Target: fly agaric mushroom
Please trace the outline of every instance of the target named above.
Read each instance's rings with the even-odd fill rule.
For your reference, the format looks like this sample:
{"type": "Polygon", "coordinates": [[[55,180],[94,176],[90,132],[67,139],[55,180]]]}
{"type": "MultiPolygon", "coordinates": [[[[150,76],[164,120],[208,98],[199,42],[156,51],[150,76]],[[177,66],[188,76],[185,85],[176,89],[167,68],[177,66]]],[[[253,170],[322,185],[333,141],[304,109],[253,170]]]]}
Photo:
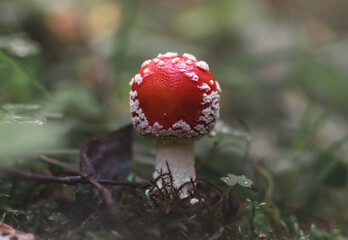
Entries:
{"type": "MultiPolygon", "coordinates": [[[[154,59],[145,61],[138,72],[130,83],[131,87],[130,96],[130,109],[132,116],[132,121],[137,132],[149,139],[153,139],[157,140],[156,164],[155,171],[153,175],[155,179],[161,171],[163,173],[168,172],[167,163],[173,178],[174,187],[178,188],[196,177],[194,165],[194,142],[209,132],[214,126],[216,120],[219,116],[219,93],[221,90],[219,85],[209,70],[208,64],[203,61],[199,61],[191,54],[184,54],[179,57],[177,53],[169,52],[165,54],[160,54],[154,59]]],[[[187,193],[183,193],[182,197],[186,197],[187,193]]]]}

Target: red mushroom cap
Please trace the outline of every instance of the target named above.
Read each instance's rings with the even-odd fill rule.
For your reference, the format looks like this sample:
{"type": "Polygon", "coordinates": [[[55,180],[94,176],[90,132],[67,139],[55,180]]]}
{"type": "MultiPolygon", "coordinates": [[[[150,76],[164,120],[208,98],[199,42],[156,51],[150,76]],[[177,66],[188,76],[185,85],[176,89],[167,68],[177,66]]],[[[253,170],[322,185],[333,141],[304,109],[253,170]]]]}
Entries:
{"type": "Polygon", "coordinates": [[[210,131],[213,127],[216,120],[219,116],[219,94],[220,88],[218,83],[209,70],[208,64],[203,61],[197,61],[195,57],[189,53],[179,57],[176,53],[169,52],[164,55],[160,54],[154,59],[145,61],[140,69],[130,83],[132,89],[130,93],[130,104],[133,124],[138,132],[145,136],[174,140],[179,138],[184,139],[191,139],[200,137],[210,131]]]}

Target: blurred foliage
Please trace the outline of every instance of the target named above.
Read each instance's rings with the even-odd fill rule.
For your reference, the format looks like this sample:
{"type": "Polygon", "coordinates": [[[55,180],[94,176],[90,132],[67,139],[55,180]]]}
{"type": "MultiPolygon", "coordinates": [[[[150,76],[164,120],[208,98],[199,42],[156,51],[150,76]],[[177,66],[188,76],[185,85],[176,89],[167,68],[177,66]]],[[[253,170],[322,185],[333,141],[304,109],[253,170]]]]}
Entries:
{"type": "Polygon", "coordinates": [[[17,104],[6,104],[1,106],[0,107],[0,133],[1,131],[0,140],[1,143],[0,148],[0,165],[4,164],[7,161],[24,156],[29,157],[33,154],[35,149],[42,147],[55,147],[59,146],[59,141],[64,132],[64,129],[62,125],[52,123],[48,124],[44,115],[44,112],[39,112],[41,105],[17,104]]]}
{"type": "MultiPolygon", "coordinates": [[[[0,165],[35,164],[30,162],[46,151],[77,161],[78,148],[91,138],[116,129],[130,122],[128,101],[129,82],[144,60],[154,57],[160,52],[174,51],[191,53],[208,62],[214,75],[222,87],[221,104],[221,121],[217,124],[215,137],[201,139],[196,145],[198,175],[216,181],[228,174],[245,175],[259,191],[251,196],[257,202],[267,202],[276,212],[273,217],[263,215],[267,220],[281,218],[287,235],[299,239],[335,239],[337,229],[348,225],[348,160],[347,156],[348,88],[348,24],[346,12],[348,2],[343,0],[326,1],[322,0],[286,0],[236,1],[224,0],[160,1],[118,0],[82,1],[2,0],[0,4],[0,165]]],[[[136,135],[134,151],[133,175],[137,177],[150,178],[152,172],[154,144],[136,135]]],[[[1,196],[1,209],[19,209],[24,206],[19,203],[15,206],[6,200],[14,187],[8,181],[2,185],[7,189],[1,196]]],[[[236,190],[240,197],[251,197],[241,191],[236,190]]],[[[38,169],[50,172],[50,166],[38,169]]],[[[91,231],[90,239],[96,238],[91,231]]]]}

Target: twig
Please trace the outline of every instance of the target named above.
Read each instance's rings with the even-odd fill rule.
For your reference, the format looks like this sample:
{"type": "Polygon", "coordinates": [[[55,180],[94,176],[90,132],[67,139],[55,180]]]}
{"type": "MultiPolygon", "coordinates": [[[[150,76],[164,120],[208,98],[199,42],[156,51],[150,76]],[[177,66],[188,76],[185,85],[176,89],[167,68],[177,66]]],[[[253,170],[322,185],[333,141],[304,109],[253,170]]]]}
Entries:
{"type": "Polygon", "coordinates": [[[219,197],[222,197],[223,195],[223,191],[216,185],[209,181],[205,178],[198,178],[200,179],[196,179],[196,182],[206,183],[207,184],[214,188],[219,195],[219,197]]]}
{"type": "Polygon", "coordinates": [[[111,211],[111,215],[116,219],[120,220],[121,219],[120,217],[119,210],[116,204],[113,199],[111,194],[109,190],[103,186],[95,179],[89,175],[85,174],[86,173],[79,172],[77,171],[78,174],[84,179],[89,182],[102,193],[103,198],[105,203],[110,210],[111,211]]]}
{"type": "Polygon", "coordinates": [[[186,186],[191,185],[191,180],[193,179],[190,179],[190,181],[184,183],[180,186],[179,187],[177,190],[179,191],[177,192],[182,192],[182,191],[186,186]]]}
{"type": "Polygon", "coordinates": [[[208,240],[216,240],[220,238],[223,233],[224,229],[224,227],[220,227],[208,240]]]}
{"type": "Polygon", "coordinates": [[[117,206],[112,198],[110,191],[99,183],[97,180],[88,175],[78,171],[75,172],[79,174],[79,176],[61,177],[63,178],[52,176],[48,176],[39,174],[29,173],[25,173],[13,170],[12,169],[11,173],[16,176],[30,180],[45,182],[57,182],[67,184],[74,184],[79,183],[83,180],[90,183],[101,192],[105,203],[110,210],[113,217],[117,219],[121,219],[118,213],[119,211],[117,206]]]}
{"type": "Polygon", "coordinates": [[[243,165],[242,167],[244,171],[246,167],[247,166],[247,162],[251,160],[249,159],[251,146],[253,139],[250,126],[248,125],[246,121],[244,121],[241,117],[237,116],[236,115],[236,119],[242,126],[242,127],[248,134],[246,137],[246,142],[244,154],[243,159],[243,165]]]}
{"type": "Polygon", "coordinates": [[[13,175],[25,179],[42,182],[54,182],[72,185],[76,185],[78,183],[89,183],[101,192],[103,198],[105,203],[110,210],[111,216],[117,220],[117,221],[121,221],[119,210],[111,195],[110,191],[98,182],[98,180],[84,173],[77,171],[73,171],[80,176],[59,177],[43,175],[41,174],[30,173],[26,173],[14,170],[8,170],[13,175]]]}
{"type": "Polygon", "coordinates": [[[19,171],[11,169],[8,169],[7,172],[12,175],[16,177],[33,181],[40,182],[48,183],[51,182],[60,183],[69,185],[73,185],[73,186],[79,183],[88,183],[79,176],[73,176],[63,177],[51,176],[40,174],[19,171]]]}
{"type": "Polygon", "coordinates": [[[252,205],[252,210],[251,214],[250,225],[252,236],[252,237],[254,240],[256,235],[255,231],[255,227],[254,223],[255,217],[255,212],[256,206],[255,208],[255,203],[254,199],[251,199],[252,205]]]}
{"type": "MultiPolygon", "coordinates": [[[[79,175],[81,174],[76,174],[79,176],[68,176],[64,177],[50,176],[42,174],[33,173],[20,171],[11,169],[8,169],[7,172],[14,176],[24,179],[25,179],[38,182],[49,183],[61,183],[63,184],[75,186],[75,185],[80,183],[82,184],[86,184],[90,182],[79,175]]],[[[141,182],[119,181],[115,180],[99,179],[95,179],[98,183],[108,185],[115,185],[128,187],[141,188],[147,188],[152,185],[151,184],[150,182],[141,182]]],[[[74,173],[78,173],[78,171],[74,171],[74,173]]]]}
{"type": "Polygon", "coordinates": [[[95,170],[93,165],[89,160],[88,156],[87,155],[87,151],[88,150],[84,149],[88,147],[84,146],[81,151],[81,157],[80,166],[80,170],[88,174],[94,175],[95,174],[95,170]]]}
{"type": "Polygon", "coordinates": [[[163,200],[165,197],[164,193],[163,193],[161,188],[159,187],[157,182],[162,178],[165,174],[162,173],[162,169],[161,171],[156,170],[159,175],[153,180],[151,180],[151,184],[152,184],[151,188],[149,190],[149,194],[150,198],[152,196],[154,197],[150,199],[154,199],[157,196],[161,198],[163,200]],[[156,189],[155,191],[153,190],[156,189]]]}
{"type": "Polygon", "coordinates": [[[172,174],[169,166],[168,161],[166,161],[167,171],[168,169],[168,174],[170,181],[171,186],[174,186],[174,182],[172,174]]]}
{"type": "Polygon", "coordinates": [[[198,170],[210,160],[212,159],[212,158],[216,152],[217,146],[218,146],[218,142],[214,142],[212,147],[209,153],[204,159],[197,163],[197,164],[195,167],[196,172],[198,170]]]}
{"type": "Polygon", "coordinates": [[[34,153],[41,154],[78,154],[81,152],[77,149],[37,149],[33,151],[34,153]]]}
{"type": "Polygon", "coordinates": [[[65,169],[72,169],[77,170],[78,165],[73,164],[65,162],[55,159],[48,157],[44,155],[41,155],[40,158],[44,161],[61,167],[65,169]]]}

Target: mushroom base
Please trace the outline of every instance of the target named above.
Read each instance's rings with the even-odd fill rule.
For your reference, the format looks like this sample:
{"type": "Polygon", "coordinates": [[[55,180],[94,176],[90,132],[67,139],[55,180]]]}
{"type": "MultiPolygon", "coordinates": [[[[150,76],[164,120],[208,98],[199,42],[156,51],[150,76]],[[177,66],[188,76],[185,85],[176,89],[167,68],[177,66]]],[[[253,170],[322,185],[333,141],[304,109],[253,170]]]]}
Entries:
{"type": "MultiPolygon", "coordinates": [[[[191,181],[191,179],[195,180],[196,177],[194,163],[194,142],[179,143],[173,142],[167,142],[157,141],[156,165],[154,175],[153,173],[154,178],[158,177],[160,173],[168,173],[167,163],[173,179],[173,183],[174,187],[179,188],[184,184],[191,181]]],[[[188,196],[187,191],[189,189],[184,187],[182,193],[179,197],[184,198],[188,196]]],[[[167,180],[170,181],[170,179],[167,180]]]]}

